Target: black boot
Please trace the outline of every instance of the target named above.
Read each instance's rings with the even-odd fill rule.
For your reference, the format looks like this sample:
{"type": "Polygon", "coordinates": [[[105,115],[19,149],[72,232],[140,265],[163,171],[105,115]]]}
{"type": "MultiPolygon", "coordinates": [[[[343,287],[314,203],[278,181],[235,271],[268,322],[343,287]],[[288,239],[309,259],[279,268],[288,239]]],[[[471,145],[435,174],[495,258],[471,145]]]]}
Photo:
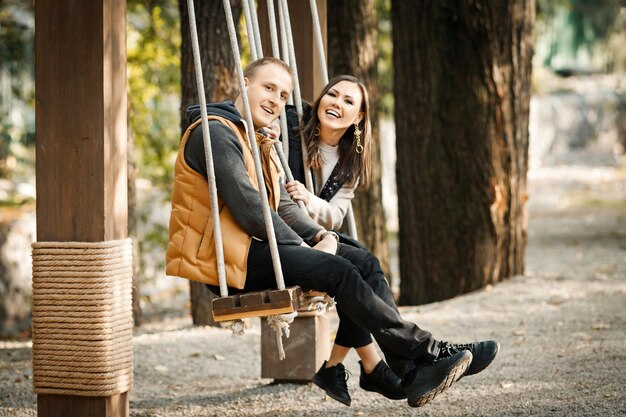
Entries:
{"type": "Polygon", "coordinates": [[[488,341],[476,342],[465,344],[454,344],[440,340],[439,345],[440,351],[437,359],[440,359],[451,356],[461,351],[468,351],[472,353],[473,358],[470,366],[464,376],[472,375],[480,372],[489,366],[495,358],[499,350],[499,344],[494,341],[488,341]]]}
{"type": "Polygon", "coordinates": [[[332,367],[326,368],[327,361],[323,361],[325,362],[314,376],[313,381],[316,385],[324,390],[328,396],[350,407],[351,399],[348,391],[347,384],[348,375],[343,364],[340,363],[332,367]]]}
{"type": "Polygon", "coordinates": [[[472,354],[468,351],[461,351],[457,353],[431,362],[423,363],[416,363],[417,367],[404,377],[402,385],[407,395],[409,407],[420,407],[428,403],[448,388],[455,382],[462,377],[471,364],[472,358],[472,354]]]}
{"type": "Polygon", "coordinates": [[[397,400],[406,398],[406,394],[402,388],[401,384],[401,380],[389,367],[382,359],[376,366],[370,374],[367,374],[364,369],[361,361],[359,361],[361,371],[359,383],[360,387],[367,391],[379,393],[387,398],[397,400]]]}

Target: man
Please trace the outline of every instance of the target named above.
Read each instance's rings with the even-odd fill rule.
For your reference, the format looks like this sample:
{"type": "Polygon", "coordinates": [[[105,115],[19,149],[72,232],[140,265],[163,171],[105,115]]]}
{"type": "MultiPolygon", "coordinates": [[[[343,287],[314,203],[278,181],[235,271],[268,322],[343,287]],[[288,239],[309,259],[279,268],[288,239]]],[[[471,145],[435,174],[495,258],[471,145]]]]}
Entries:
{"type": "MultiPolygon", "coordinates": [[[[356,325],[367,329],[378,342],[390,366],[402,379],[402,386],[412,407],[425,405],[464,375],[479,372],[490,364],[498,350],[497,342],[484,342],[465,345],[455,345],[438,341],[415,324],[404,321],[399,313],[377,259],[367,251],[338,243],[336,236],[315,223],[290,200],[281,182],[279,165],[271,147],[272,141],[257,131],[256,136],[260,149],[267,193],[286,285],[325,292],[336,299],[337,307],[356,325]]],[[[211,145],[213,150],[228,287],[245,291],[256,291],[275,287],[275,280],[252,157],[246,133],[247,128],[258,130],[268,125],[282,113],[293,84],[290,69],[283,62],[273,58],[263,58],[250,64],[244,72],[251,113],[254,127],[247,127],[241,116],[244,112],[241,95],[234,101],[208,105],[211,145]]],[[[192,124],[182,139],[176,164],[170,224],[170,241],[167,252],[167,274],[204,282],[213,286],[218,286],[212,224],[206,178],[206,164],[199,118],[200,112],[197,106],[188,111],[192,124]]],[[[346,403],[345,371],[322,373],[321,386],[334,398],[346,403]]]]}

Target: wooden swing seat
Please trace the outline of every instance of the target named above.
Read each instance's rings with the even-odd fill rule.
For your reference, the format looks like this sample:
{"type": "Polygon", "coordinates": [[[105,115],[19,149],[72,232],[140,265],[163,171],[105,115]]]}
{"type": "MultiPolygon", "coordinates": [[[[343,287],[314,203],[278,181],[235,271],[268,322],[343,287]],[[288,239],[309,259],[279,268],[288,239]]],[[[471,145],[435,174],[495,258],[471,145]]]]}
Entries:
{"type": "Polygon", "coordinates": [[[215,298],[212,302],[212,309],[213,319],[217,322],[229,321],[253,317],[263,317],[271,315],[291,313],[298,310],[301,291],[300,287],[296,286],[281,290],[268,290],[256,292],[251,292],[224,297],[215,298]]]}

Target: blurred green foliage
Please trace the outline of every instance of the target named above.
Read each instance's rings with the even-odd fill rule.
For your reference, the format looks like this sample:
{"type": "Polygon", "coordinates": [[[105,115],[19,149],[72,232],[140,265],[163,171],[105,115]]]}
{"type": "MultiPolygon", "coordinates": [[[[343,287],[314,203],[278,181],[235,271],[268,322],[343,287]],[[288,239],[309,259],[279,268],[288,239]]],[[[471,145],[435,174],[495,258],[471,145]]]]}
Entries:
{"type": "Polygon", "coordinates": [[[169,0],[128,0],[127,29],[127,64],[129,108],[129,133],[135,141],[136,157],[139,169],[139,176],[149,180],[157,187],[169,191],[173,176],[173,167],[180,136],[179,108],[180,104],[180,54],[181,40],[180,21],[177,1],[169,0]]]}
{"type": "Polygon", "coordinates": [[[536,16],[535,35],[536,53],[542,64],[554,69],[565,66],[576,67],[602,67],[603,70],[612,71],[619,56],[619,49],[624,49],[622,44],[613,49],[611,39],[625,29],[625,24],[623,16],[626,12],[626,0],[536,0],[536,16]]]}
{"type": "Polygon", "coordinates": [[[34,0],[1,0],[0,5],[0,177],[7,177],[16,171],[23,171],[14,165],[20,163],[33,163],[25,158],[27,148],[33,146],[35,138],[34,93],[34,0]],[[7,161],[11,158],[13,162],[10,167],[7,161]]]}
{"type": "MultiPolygon", "coordinates": [[[[180,135],[179,107],[180,103],[180,56],[181,34],[177,0],[128,0],[127,33],[129,116],[129,134],[134,140],[140,175],[169,194],[173,164],[180,135]]],[[[17,144],[27,148],[34,144],[34,0],[1,0],[0,5],[0,119],[0,164],[17,144]]],[[[582,54],[591,55],[604,52],[607,69],[613,68],[611,54],[606,52],[609,45],[614,45],[613,50],[624,50],[623,42],[614,40],[616,31],[626,32],[626,0],[537,0],[537,19],[536,23],[537,55],[545,64],[555,67],[565,62],[563,56],[576,57],[582,54]]],[[[378,45],[380,57],[378,67],[383,117],[390,117],[393,113],[392,84],[393,80],[390,0],[375,0],[378,17],[378,45]]],[[[246,35],[241,38],[244,60],[249,60],[246,35]]],[[[245,34],[245,25],[240,21],[240,33],[245,34]]]]}

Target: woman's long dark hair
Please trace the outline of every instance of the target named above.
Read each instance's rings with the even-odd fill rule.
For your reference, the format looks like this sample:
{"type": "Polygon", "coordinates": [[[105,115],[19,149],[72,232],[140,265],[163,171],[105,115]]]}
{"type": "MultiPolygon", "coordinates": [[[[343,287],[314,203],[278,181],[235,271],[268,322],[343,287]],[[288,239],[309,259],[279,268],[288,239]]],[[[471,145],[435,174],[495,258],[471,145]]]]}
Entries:
{"type": "Polygon", "coordinates": [[[369,99],[366,87],[355,77],[348,75],[341,75],[331,79],[311,107],[311,114],[303,129],[303,133],[308,152],[308,160],[305,165],[318,170],[321,164],[321,153],[319,145],[320,139],[315,133],[319,125],[318,110],[321,100],[331,88],[341,81],[348,81],[358,85],[362,94],[361,112],[365,115],[358,125],[361,132],[361,143],[363,147],[363,152],[359,154],[356,150],[354,134],[354,125],[350,126],[339,141],[339,160],[338,181],[353,186],[357,180],[359,189],[368,189],[371,178],[370,158],[371,152],[371,129],[369,99]]]}

